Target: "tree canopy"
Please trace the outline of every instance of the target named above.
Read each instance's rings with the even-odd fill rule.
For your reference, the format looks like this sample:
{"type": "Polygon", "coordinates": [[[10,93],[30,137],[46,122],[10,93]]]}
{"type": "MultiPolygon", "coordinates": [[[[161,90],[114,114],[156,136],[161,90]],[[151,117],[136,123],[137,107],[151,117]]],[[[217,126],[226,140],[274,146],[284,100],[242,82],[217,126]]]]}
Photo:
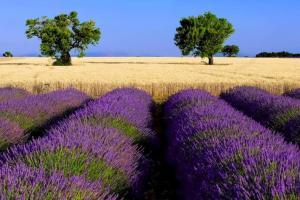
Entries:
{"type": "Polygon", "coordinates": [[[280,52],[262,52],[256,55],[256,57],[272,57],[287,58],[300,58],[300,53],[296,53],[296,54],[284,51],[280,52]]]}
{"type": "Polygon", "coordinates": [[[78,52],[78,56],[81,57],[85,55],[85,51],[89,45],[96,45],[100,39],[101,35],[101,32],[99,28],[97,28],[95,22],[91,20],[86,22],[81,22],[79,21],[77,12],[72,11],[69,15],[65,14],[58,15],[52,19],[45,17],[27,20],[26,25],[28,28],[26,31],[27,38],[31,38],[36,37],[41,39],[41,43],[40,48],[42,55],[54,57],[56,60],[54,64],[59,65],[71,65],[71,57],[70,53],[72,49],[78,52]]]}
{"type": "Polygon", "coordinates": [[[222,52],[224,56],[230,57],[237,56],[240,50],[238,46],[236,45],[227,45],[223,47],[222,52]]]}
{"type": "Polygon", "coordinates": [[[7,51],[2,54],[4,58],[5,57],[13,57],[13,54],[9,51],[7,51]]]}
{"type": "Polygon", "coordinates": [[[191,55],[205,57],[209,57],[209,64],[213,64],[213,56],[217,53],[221,51],[224,43],[235,31],[232,24],[223,18],[219,18],[215,15],[210,12],[208,12],[203,15],[197,17],[193,17],[183,18],[180,22],[180,27],[176,28],[175,43],[179,48],[183,55],[191,55]]]}

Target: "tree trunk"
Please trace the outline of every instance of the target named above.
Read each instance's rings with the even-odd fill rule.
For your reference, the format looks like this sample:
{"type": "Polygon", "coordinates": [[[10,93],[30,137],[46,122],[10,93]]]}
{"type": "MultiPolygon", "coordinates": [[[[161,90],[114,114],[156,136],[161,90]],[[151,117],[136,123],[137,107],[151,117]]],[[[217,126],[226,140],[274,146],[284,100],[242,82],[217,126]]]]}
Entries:
{"type": "Polygon", "coordinates": [[[63,53],[60,58],[61,63],[64,65],[71,65],[71,57],[69,52],[65,52],[67,53],[63,53]]]}
{"type": "Polygon", "coordinates": [[[214,64],[214,60],[213,56],[211,56],[207,59],[209,59],[209,65],[213,65],[214,64]]]}

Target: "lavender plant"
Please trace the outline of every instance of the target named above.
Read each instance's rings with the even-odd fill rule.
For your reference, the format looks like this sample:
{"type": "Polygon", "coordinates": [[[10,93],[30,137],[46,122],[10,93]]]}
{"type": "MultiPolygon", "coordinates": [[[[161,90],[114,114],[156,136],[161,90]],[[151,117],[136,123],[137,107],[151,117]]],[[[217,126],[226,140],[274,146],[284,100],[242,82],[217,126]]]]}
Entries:
{"type": "Polygon", "coordinates": [[[295,89],[285,93],[284,96],[286,96],[297,99],[300,99],[300,88],[296,89],[295,89]]]}
{"type": "Polygon", "coordinates": [[[88,103],[85,107],[77,111],[71,116],[54,127],[47,132],[47,136],[33,140],[26,144],[14,146],[0,156],[2,165],[9,165],[11,166],[24,165],[33,169],[42,168],[47,176],[57,172],[61,172],[67,179],[76,176],[81,177],[90,182],[101,181],[103,188],[107,188],[113,193],[118,194],[122,197],[139,198],[143,197],[143,191],[149,172],[150,165],[148,158],[143,155],[143,151],[140,146],[134,145],[137,139],[128,133],[134,128],[142,136],[148,136],[150,133],[151,115],[150,110],[152,102],[151,97],[142,91],[130,89],[114,91],[99,99],[88,103]],[[93,119],[101,119],[103,117],[113,119],[115,123],[104,123],[93,119]]]}
{"type": "Polygon", "coordinates": [[[126,135],[133,138],[135,144],[140,144],[151,143],[152,146],[156,142],[156,138],[151,130],[152,126],[152,117],[153,101],[150,95],[145,92],[141,90],[134,89],[128,88],[122,89],[117,89],[107,94],[101,98],[92,102],[86,107],[79,112],[76,113],[76,116],[82,120],[83,122],[91,125],[96,124],[101,124],[106,127],[112,127],[122,131],[126,135]]]}
{"type": "Polygon", "coordinates": [[[300,127],[295,126],[292,124],[296,125],[300,123],[298,122],[300,114],[300,101],[294,99],[289,97],[275,95],[271,94],[264,90],[253,87],[237,87],[227,92],[222,94],[221,97],[233,106],[259,122],[277,132],[281,132],[285,139],[290,142],[296,143],[300,146],[300,127]]]}
{"type": "Polygon", "coordinates": [[[23,130],[21,129],[17,123],[13,122],[10,121],[6,119],[0,118],[0,151],[5,149],[11,145],[18,142],[23,140],[24,138],[23,130]]]}
{"type": "Polygon", "coordinates": [[[30,93],[22,89],[17,88],[13,88],[7,87],[5,88],[0,88],[0,102],[8,101],[9,100],[23,98],[30,95],[30,93]]]}
{"type": "Polygon", "coordinates": [[[272,132],[235,110],[223,101],[204,92],[199,90],[188,90],[179,93],[173,96],[167,101],[164,109],[167,129],[166,133],[168,142],[168,157],[169,162],[175,169],[180,186],[180,194],[183,199],[298,199],[300,196],[300,166],[299,151],[297,147],[286,143],[281,136],[273,134],[272,132]]]}
{"type": "Polygon", "coordinates": [[[15,144],[21,140],[26,140],[30,135],[32,133],[51,121],[54,118],[62,115],[69,110],[73,109],[79,106],[89,99],[87,95],[83,93],[73,89],[69,89],[65,90],[62,90],[39,95],[33,95],[20,99],[14,99],[0,103],[0,118],[2,122],[6,121],[10,121],[10,123],[6,122],[4,127],[2,126],[0,134],[0,149],[4,149],[11,144],[15,144]]]}
{"type": "Polygon", "coordinates": [[[24,165],[18,165],[14,167],[6,166],[2,167],[0,171],[0,199],[24,199],[47,200],[61,199],[70,200],[76,199],[79,200],[116,200],[117,196],[109,194],[109,191],[102,186],[101,182],[89,182],[80,177],[72,176],[74,177],[67,178],[62,174],[58,172],[54,172],[53,174],[49,175],[42,169],[38,169],[30,168],[24,165]]]}

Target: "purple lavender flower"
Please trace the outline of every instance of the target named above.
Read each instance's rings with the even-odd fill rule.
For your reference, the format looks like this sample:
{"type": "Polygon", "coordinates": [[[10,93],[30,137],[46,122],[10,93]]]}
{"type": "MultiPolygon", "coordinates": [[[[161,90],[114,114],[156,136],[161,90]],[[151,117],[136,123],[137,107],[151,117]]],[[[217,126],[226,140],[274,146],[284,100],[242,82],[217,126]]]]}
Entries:
{"type": "Polygon", "coordinates": [[[137,147],[132,145],[132,140],[117,130],[109,128],[104,128],[100,126],[90,126],[82,124],[77,120],[62,124],[61,126],[51,130],[48,137],[44,137],[33,141],[27,144],[13,147],[6,153],[3,154],[3,159],[2,163],[15,163],[22,162],[33,167],[38,167],[43,164],[47,163],[47,170],[54,171],[58,170],[65,171],[68,176],[72,171],[72,166],[65,166],[67,160],[66,155],[73,156],[75,157],[68,162],[70,163],[77,160],[82,160],[83,162],[77,164],[86,169],[81,171],[81,175],[89,176],[91,181],[100,178],[102,172],[93,172],[94,174],[88,174],[88,167],[98,161],[103,163],[102,171],[103,170],[111,171],[117,175],[116,179],[107,180],[107,184],[113,184],[113,180],[117,180],[122,181],[123,186],[116,185],[116,187],[123,187],[121,188],[112,188],[119,191],[124,190],[138,178],[139,174],[136,170],[138,162],[143,160],[142,156],[137,147]],[[55,155],[64,158],[63,161],[51,160],[55,155]],[[72,154],[75,152],[78,156],[72,154]]]}
{"type": "Polygon", "coordinates": [[[57,115],[58,113],[62,113],[69,109],[79,106],[88,99],[87,95],[81,92],[74,89],[68,89],[62,90],[52,92],[45,94],[36,95],[28,96],[27,98],[14,100],[10,101],[0,104],[0,112],[3,116],[7,113],[11,115],[22,115],[35,120],[39,119],[41,122],[45,118],[57,115]]]}
{"type": "Polygon", "coordinates": [[[291,91],[285,93],[284,96],[286,96],[297,99],[300,99],[300,88],[296,89],[295,89],[291,91]]]}
{"type": "Polygon", "coordinates": [[[112,127],[121,130],[125,134],[130,137],[134,139],[134,144],[144,144],[153,146],[157,145],[157,139],[154,134],[152,130],[152,116],[153,102],[151,96],[145,92],[137,89],[126,88],[124,89],[117,89],[111,92],[96,100],[91,102],[83,109],[75,113],[76,117],[81,119],[82,121],[91,125],[100,123],[105,126],[112,127]]]}
{"type": "Polygon", "coordinates": [[[0,88],[0,102],[4,102],[9,100],[23,98],[30,95],[30,93],[22,89],[16,88],[12,88],[8,87],[6,88],[0,88]]]}
{"type": "Polygon", "coordinates": [[[0,151],[5,149],[12,144],[15,144],[23,140],[24,136],[23,130],[21,129],[17,123],[13,122],[10,121],[6,119],[0,118],[0,151]]]}
{"type": "Polygon", "coordinates": [[[48,175],[58,171],[68,178],[75,176],[80,176],[91,182],[100,180],[104,188],[108,188],[113,192],[125,197],[129,193],[135,198],[142,198],[144,187],[147,180],[150,167],[148,158],[144,157],[142,148],[133,144],[136,138],[129,135],[135,127],[141,135],[146,135],[150,133],[142,131],[150,129],[151,119],[151,110],[152,102],[148,95],[142,91],[130,89],[116,90],[93,102],[89,102],[85,107],[77,111],[71,116],[50,129],[44,137],[33,140],[29,143],[15,146],[11,148],[0,156],[2,165],[8,165],[12,166],[21,165],[25,165],[34,168],[42,168],[48,175]],[[111,124],[103,124],[96,120],[87,122],[92,117],[98,119],[98,117],[110,117],[112,120],[119,119],[111,124]],[[131,120],[135,119],[135,115],[139,116],[137,122],[131,120]],[[128,130],[128,134],[123,132],[128,130]]]}
{"type": "Polygon", "coordinates": [[[223,101],[204,92],[197,90],[188,90],[179,93],[171,97],[167,102],[165,108],[165,115],[167,128],[168,150],[168,159],[170,164],[174,166],[181,187],[180,190],[183,199],[298,199],[300,196],[300,153],[297,147],[286,143],[281,136],[273,134],[272,132],[235,110],[223,101]]]}
{"type": "MultiPolygon", "coordinates": [[[[0,136],[6,134],[5,139],[0,138],[0,141],[4,140],[13,141],[18,140],[15,136],[20,136],[20,140],[26,138],[34,129],[39,128],[54,118],[62,115],[69,110],[75,108],[79,106],[88,100],[88,96],[83,93],[73,89],[68,89],[59,91],[51,92],[47,94],[36,95],[32,95],[21,99],[15,99],[7,101],[0,103],[0,119],[5,119],[11,121],[9,126],[7,122],[5,129],[1,129],[0,136]],[[9,132],[3,132],[9,128],[9,132]],[[20,128],[23,130],[21,135],[20,132],[20,128]],[[19,128],[15,128],[17,123],[19,128]],[[10,126],[10,128],[6,127],[10,126]],[[7,137],[11,137],[10,139],[7,137]]],[[[9,145],[9,143],[3,143],[0,147],[0,149],[9,145]]]]}
{"type": "Polygon", "coordinates": [[[297,131],[295,125],[291,130],[290,126],[294,124],[299,124],[295,119],[299,120],[300,112],[300,101],[293,99],[289,97],[280,96],[271,94],[266,91],[257,88],[251,87],[237,87],[227,92],[222,94],[221,97],[233,106],[243,112],[257,121],[277,132],[281,132],[285,139],[291,142],[300,144],[300,126],[297,131]]]}
{"type": "Polygon", "coordinates": [[[67,178],[57,171],[49,175],[41,168],[38,169],[30,168],[24,165],[18,165],[14,167],[5,166],[0,169],[0,199],[34,199],[38,200],[51,199],[64,199],[69,200],[73,199],[84,200],[115,200],[118,198],[114,195],[110,195],[107,189],[103,188],[101,182],[87,182],[84,178],[75,176],[67,178]]]}
{"type": "Polygon", "coordinates": [[[152,126],[152,118],[151,113],[153,102],[151,96],[145,92],[141,90],[134,89],[128,88],[122,89],[117,89],[109,93],[89,104],[89,107],[87,107],[86,113],[89,113],[91,115],[98,115],[102,116],[103,115],[122,118],[133,124],[137,126],[146,128],[152,126]]]}

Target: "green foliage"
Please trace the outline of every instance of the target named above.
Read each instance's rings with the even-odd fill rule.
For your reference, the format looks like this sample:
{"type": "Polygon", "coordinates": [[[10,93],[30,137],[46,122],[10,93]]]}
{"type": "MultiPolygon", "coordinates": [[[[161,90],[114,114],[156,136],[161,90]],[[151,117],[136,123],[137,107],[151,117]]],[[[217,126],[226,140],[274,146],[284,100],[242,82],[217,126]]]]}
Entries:
{"type": "Polygon", "coordinates": [[[227,45],[223,47],[222,51],[223,55],[229,57],[233,57],[237,56],[240,50],[238,46],[234,45],[227,45]]]}
{"type": "Polygon", "coordinates": [[[96,45],[100,39],[101,35],[101,32],[99,28],[96,28],[96,25],[94,21],[80,22],[78,18],[77,12],[71,12],[69,15],[63,14],[57,16],[52,19],[45,17],[27,20],[26,25],[28,28],[26,32],[27,37],[30,38],[36,37],[41,39],[41,43],[40,48],[42,55],[54,57],[56,60],[53,65],[71,65],[71,58],[70,54],[71,50],[77,50],[79,58],[85,56],[85,51],[90,44],[96,45]]]}
{"type": "Polygon", "coordinates": [[[197,17],[193,17],[183,18],[180,22],[180,26],[176,30],[177,32],[175,36],[175,43],[181,51],[183,55],[189,55],[191,54],[195,56],[208,57],[210,62],[208,63],[213,65],[213,55],[221,51],[224,43],[226,39],[230,37],[235,31],[232,25],[227,20],[223,18],[219,18],[215,15],[209,12],[208,12],[203,15],[197,17]]]}
{"type": "Polygon", "coordinates": [[[7,51],[3,53],[3,57],[13,57],[13,54],[9,51],[7,51]]]}
{"type": "Polygon", "coordinates": [[[144,143],[146,138],[143,135],[138,129],[137,127],[129,123],[124,120],[119,118],[115,118],[109,117],[104,118],[90,117],[87,122],[92,125],[97,125],[102,124],[107,127],[111,127],[119,130],[127,136],[133,139],[134,140],[134,144],[142,144],[144,143]]]}
{"type": "Polygon", "coordinates": [[[271,57],[286,58],[300,58],[300,53],[297,53],[295,54],[284,51],[280,52],[262,52],[256,55],[256,57],[271,57]]]}
{"type": "Polygon", "coordinates": [[[270,123],[270,127],[271,126],[273,130],[280,131],[282,131],[282,129],[287,122],[293,119],[299,115],[300,111],[300,110],[296,108],[292,108],[282,113],[280,113],[274,116],[270,123]]]}
{"type": "Polygon", "coordinates": [[[19,182],[22,186],[22,191],[15,189],[8,188],[6,185],[9,185],[9,183],[5,183],[5,185],[1,192],[4,194],[6,200],[10,200],[23,199],[27,200],[34,199],[41,199],[36,197],[40,197],[40,194],[42,191],[45,196],[43,196],[43,200],[55,200],[59,199],[70,200],[86,200],[86,198],[85,197],[89,195],[91,191],[87,190],[77,189],[76,186],[70,191],[68,192],[66,196],[62,196],[61,192],[56,191],[55,186],[53,187],[50,185],[47,186],[46,190],[43,188],[41,184],[36,185],[34,188],[30,182],[19,182]]]}
{"type": "MultiPolygon", "coordinates": [[[[37,123],[31,118],[25,115],[21,114],[14,114],[6,112],[0,112],[0,117],[3,118],[7,119],[16,123],[20,126],[20,128],[24,129],[24,133],[27,133],[33,131],[37,128],[37,123]]],[[[0,151],[7,149],[9,146],[13,144],[11,141],[4,138],[0,138],[0,151]]],[[[18,139],[21,141],[26,139],[28,135],[24,134],[24,136],[18,139]]]]}
{"type": "Polygon", "coordinates": [[[0,117],[2,117],[14,122],[15,122],[23,129],[28,131],[35,128],[36,127],[38,122],[28,116],[27,116],[23,114],[17,114],[6,112],[0,112],[0,117]]]}
{"type": "Polygon", "coordinates": [[[0,152],[6,150],[11,144],[12,146],[12,143],[6,139],[4,138],[0,138],[0,152]]]}
{"type": "Polygon", "coordinates": [[[66,177],[77,176],[85,176],[88,181],[94,181],[101,180],[105,186],[110,187],[114,192],[121,193],[125,191],[129,187],[127,178],[123,172],[110,166],[106,164],[104,160],[94,157],[90,154],[84,152],[78,148],[76,149],[59,148],[52,152],[47,151],[34,153],[23,158],[24,163],[29,166],[38,168],[42,166],[46,171],[46,172],[50,174],[56,171],[62,172],[66,177]]]}

